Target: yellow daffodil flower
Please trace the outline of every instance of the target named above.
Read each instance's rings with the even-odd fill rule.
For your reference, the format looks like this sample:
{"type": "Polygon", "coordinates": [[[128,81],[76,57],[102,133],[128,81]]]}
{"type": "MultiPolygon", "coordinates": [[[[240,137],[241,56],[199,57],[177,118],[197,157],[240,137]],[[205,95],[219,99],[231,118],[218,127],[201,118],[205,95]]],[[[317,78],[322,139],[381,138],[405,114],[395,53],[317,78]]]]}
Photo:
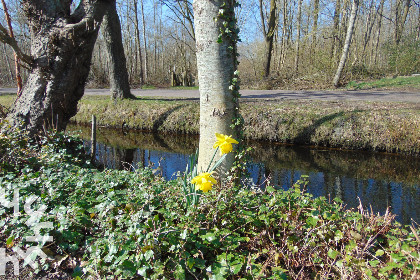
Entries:
{"type": "Polygon", "coordinates": [[[232,151],[233,147],[232,148],[232,144],[238,144],[239,142],[234,139],[230,136],[229,136],[222,134],[216,133],[217,142],[213,145],[213,148],[215,148],[219,147],[221,152],[221,155],[226,154],[232,151]]]}
{"type": "Polygon", "coordinates": [[[211,190],[212,189],[212,185],[217,183],[215,179],[211,177],[211,176],[213,172],[209,173],[210,172],[204,172],[206,173],[202,173],[192,179],[191,183],[196,185],[195,189],[198,190],[202,190],[203,192],[207,192],[211,190]]]}

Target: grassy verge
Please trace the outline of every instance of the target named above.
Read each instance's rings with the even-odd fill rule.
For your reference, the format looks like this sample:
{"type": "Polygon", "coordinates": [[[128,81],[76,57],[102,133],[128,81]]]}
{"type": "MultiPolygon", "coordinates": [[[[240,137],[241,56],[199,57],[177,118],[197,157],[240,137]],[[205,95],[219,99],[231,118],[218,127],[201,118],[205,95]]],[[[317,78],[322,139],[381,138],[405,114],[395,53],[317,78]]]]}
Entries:
{"type": "MultiPolygon", "coordinates": [[[[400,103],[348,101],[321,101],[295,100],[293,101],[250,101],[241,103],[241,113],[245,120],[244,134],[247,139],[275,141],[287,143],[313,145],[348,149],[377,151],[415,155],[420,156],[420,105],[411,103],[400,103]]],[[[173,99],[143,98],[135,100],[111,101],[107,96],[86,96],[80,101],[78,114],[71,120],[80,124],[88,124],[91,120],[92,113],[97,116],[99,126],[156,131],[168,133],[199,134],[199,103],[180,99],[173,99]]],[[[0,104],[9,105],[13,102],[12,96],[0,96],[0,104]]]]}
{"type": "Polygon", "coordinates": [[[345,210],[338,199],[329,203],[325,198],[313,198],[304,191],[307,183],[304,177],[288,191],[277,190],[270,185],[264,191],[227,184],[216,186],[214,191],[202,193],[199,206],[193,211],[187,213],[180,180],[165,182],[146,169],[135,173],[108,170],[100,171],[93,168],[80,153],[81,143],[60,135],[50,135],[34,145],[19,131],[0,135],[0,182],[7,199],[13,198],[15,190],[19,191],[21,202],[33,196],[38,198],[33,207],[45,205],[45,210],[37,221],[53,223],[52,229],[41,232],[54,238],[54,242],[27,242],[26,238],[35,234],[33,227],[28,226],[28,220],[33,219],[22,206],[18,217],[13,215],[13,207],[0,209],[0,248],[6,248],[8,256],[15,250],[35,245],[47,255],[47,259],[37,259],[37,268],[30,273],[51,275],[58,270],[83,279],[317,279],[355,279],[360,278],[379,279],[416,279],[419,275],[420,230],[413,227],[402,227],[394,222],[391,214],[380,216],[361,211],[345,210]]]}
{"type": "Polygon", "coordinates": [[[392,78],[385,78],[378,80],[373,81],[359,82],[353,81],[348,84],[346,88],[353,89],[371,89],[375,88],[398,89],[405,88],[412,89],[416,89],[420,90],[420,76],[410,76],[408,77],[402,76],[398,77],[392,78]]]}

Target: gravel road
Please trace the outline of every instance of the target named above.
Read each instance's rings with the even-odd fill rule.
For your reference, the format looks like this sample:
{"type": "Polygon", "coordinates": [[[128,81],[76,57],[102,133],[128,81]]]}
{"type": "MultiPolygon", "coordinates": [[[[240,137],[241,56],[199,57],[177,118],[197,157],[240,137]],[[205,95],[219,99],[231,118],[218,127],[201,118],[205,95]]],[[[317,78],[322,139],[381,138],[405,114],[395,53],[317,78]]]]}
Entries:
{"type": "MultiPolygon", "coordinates": [[[[241,90],[242,99],[252,99],[256,98],[265,99],[291,100],[295,99],[314,100],[327,100],[331,101],[340,100],[340,101],[349,100],[378,101],[401,102],[407,102],[420,103],[420,91],[412,90],[408,91],[386,90],[319,90],[321,91],[312,90],[241,90]]],[[[154,97],[177,98],[199,99],[199,90],[184,90],[162,89],[150,89],[146,90],[138,89],[131,89],[133,94],[140,97],[154,97]]],[[[84,94],[91,95],[109,95],[110,93],[108,89],[86,89],[84,94]]],[[[13,93],[17,90],[13,88],[0,88],[0,95],[13,93]]]]}

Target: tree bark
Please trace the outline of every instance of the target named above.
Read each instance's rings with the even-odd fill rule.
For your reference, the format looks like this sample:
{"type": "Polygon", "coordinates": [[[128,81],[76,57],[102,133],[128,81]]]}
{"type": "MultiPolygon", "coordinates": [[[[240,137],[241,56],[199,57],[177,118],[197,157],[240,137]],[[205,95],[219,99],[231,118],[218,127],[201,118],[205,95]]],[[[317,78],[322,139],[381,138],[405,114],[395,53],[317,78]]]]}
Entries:
{"type": "Polygon", "coordinates": [[[335,87],[338,87],[342,72],[344,68],[348,55],[352,37],[355,23],[358,9],[359,5],[359,0],[353,0],[349,23],[342,55],[334,78],[333,83],[335,87]]]}
{"type": "Polygon", "coordinates": [[[341,0],[336,0],[334,13],[333,20],[332,42],[332,43],[330,55],[331,59],[336,57],[335,56],[337,47],[338,37],[339,26],[340,16],[340,12],[341,0]]]}
{"type": "Polygon", "coordinates": [[[273,46],[273,42],[277,19],[277,0],[270,0],[270,12],[268,20],[268,25],[266,29],[266,23],[264,15],[262,0],[260,0],[260,13],[263,30],[264,40],[265,38],[264,46],[265,46],[263,62],[263,77],[266,78],[270,75],[271,62],[273,46]]]}
{"type": "Polygon", "coordinates": [[[300,0],[298,1],[297,28],[296,42],[295,49],[296,53],[295,58],[295,62],[294,71],[296,75],[298,72],[299,59],[300,41],[301,23],[301,14],[302,0],[300,0]]]}
{"type": "Polygon", "coordinates": [[[410,7],[411,0],[399,0],[397,4],[395,18],[394,41],[395,40],[395,45],[399,45],[399,44],[401,40],[404,27],[408,14],[410,7]],[[404,5],[401,15],[400,6],[403,1],[404,1],[403,5],[404,5]]]}
{"type": "Polygon", "coordinates": [[[142,21],[143,37],[144,58],[144,82],[147,83],[148,79],[148,55],[147,51],[146,34],[146,24],[144,14],[144,9],[143,0],[140,0],[141,6],[142,21]]]}
{"type": "Polygon", "coordinates": [[[13,82],[14,78],[13,72],[10,64],[9,58],[6,51],[5,44],[3,44],[3,50],[4,56],[6,60],[7,66],[10,76],[10,82],[13,82]]]}
{"type": "Polygon", "coordinates": [[[311,49],[314,50],[316,46],[316,38],[318,27],[319,8],[319,0],[314,0],[313,20],[313,24],[312,35],[311,49]]]}
{"type": "Polygon", "coordinates": [[[128,77],[126,58],[122,41],[121,26],[116,7],[116,2],[114,2],[108,9],[104,16],[102,26],[102,31],[108,56],[109,66],[110,92],[113,99],[135,98],[130,92],[129,78],[128,77]]]}
{"type": "Polygon", "coordinates": [[[140,84],[141,86],[144,82],[143,62],[141,47],[140,40],[139,19],[138,21],[138,9],[137,0],[133,0],[134,11],[135,15],[135,23],[136,43],[136,48],[138,52],[140,66],[138,66],[136,63],[136,68],[139,67],[140,72],[139,74],[140,78],[140,84]]]}
{"type": "Polygon", "coordinates": [[[382,16],[384,5],[385,0],[381,0],[380,4],[379,13],[379,18],[377,30],[377,34],[375,46],[374,51],[375,51],[373,63],[376,64],[377,62],[378,50],[379,46],[379,42],[381,33],[382,21],[382,16]]]}
{"type": "MultiPolygon", "coordinates": [[[[193,7],[194,11],[198,75],[200,87],[200,136],[199,149],[198,170],[205,170],[209,164],[214,152],[213,145],[216,140],[215,133],[219,133],[236,137],[234,129],[231,128],[232,121],[235,115],[238,105],[235,101],[232,91],[229,88],[236,69],[235,59],[229,49],[232,44],[229,39],[223,38],[222,42],[218,43],[219,34],[223,24],[221,20],[215,21],[223,4],[234,2],[223,0],[194,0],[193,7]]],[[[230,153],[221,167],[222,172],[228,171],[233,162],[234,158],[232,153],[230,153]]],[[[215,161],[220,157],[218,152],[215,161]]]]}
{"type": "Polygon", "coordinates": [[[110,3],[115,1],[97,0],[82,0],[74,12],[70,14],[70,5],[72,1],[66,0],[26,0],[21,2],[21,6],[27,17],[31,28],[31,53],[34,60],[33,68],[23,89],[22,95],[17,101],[8,117],[9,123],[14,127],[22,125],[33,135],[44,128],[56,128],[60,130],[64,130],[71,117],[77,113],[77,104],[83,95],[86,81],[89,72],[92,53],[102,19],[110,3]]]}

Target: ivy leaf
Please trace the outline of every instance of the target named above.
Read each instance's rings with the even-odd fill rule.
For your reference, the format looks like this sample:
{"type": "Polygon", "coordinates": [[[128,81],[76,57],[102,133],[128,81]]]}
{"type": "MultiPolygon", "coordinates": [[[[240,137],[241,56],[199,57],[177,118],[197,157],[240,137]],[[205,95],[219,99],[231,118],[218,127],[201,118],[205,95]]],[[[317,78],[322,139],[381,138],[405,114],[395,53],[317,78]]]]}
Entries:
{"type": "Polygon", "coordinates": [[[339,252],[330,248],[328,252],[328,256],[332,259],[335,259],[339,254],[339,252]]]}
{"type": "Polygon", "coordinates": [[[306,223],[311,226],[314,227],[316,226],[319,220],[319,218],[317,217],[309,217],[306,219],[306,223]]]}
{"type": "Polygon", "coordinates": [[[384,251],[380,249],[376,251],[375,256],[382,256],[384,253],[384,251]]]}

